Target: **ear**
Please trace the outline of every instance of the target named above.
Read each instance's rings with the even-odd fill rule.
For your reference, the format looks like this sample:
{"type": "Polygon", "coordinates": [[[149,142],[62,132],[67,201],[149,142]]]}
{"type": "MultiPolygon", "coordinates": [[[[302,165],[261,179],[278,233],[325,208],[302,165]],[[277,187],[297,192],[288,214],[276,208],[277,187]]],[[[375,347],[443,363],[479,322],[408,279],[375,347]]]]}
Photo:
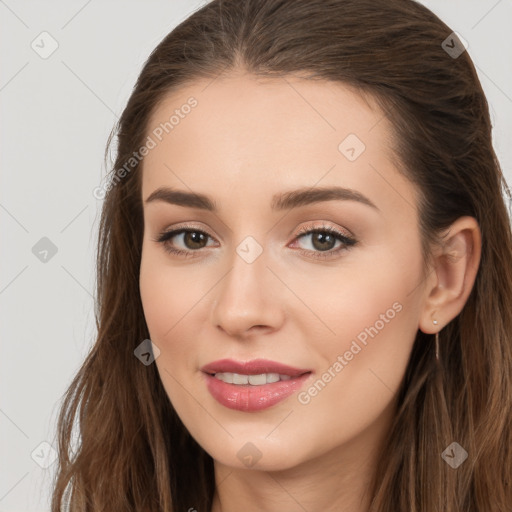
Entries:
{"type": "Polygon", "coordinates": [[[434,266],[430,271],[425,289],[426,296],[420,318],[419,329],[427,334],[433,334],[439,331],[461,312],[471,292],[479,267],[481,252],[481,232],[477,221],[474,217],[465,216],[459,218],[444,232],[442,245],[434,252],[434,266]],[[433,324],[433,320],[437,320],[437,324],[433,324]]]}

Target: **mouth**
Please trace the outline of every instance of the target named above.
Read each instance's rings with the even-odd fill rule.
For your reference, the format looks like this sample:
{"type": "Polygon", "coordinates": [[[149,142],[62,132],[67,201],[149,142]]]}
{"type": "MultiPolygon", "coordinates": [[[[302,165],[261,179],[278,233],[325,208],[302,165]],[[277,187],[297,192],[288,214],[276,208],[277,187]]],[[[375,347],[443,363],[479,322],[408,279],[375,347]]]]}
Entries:
{"type": "Polygon", "coordinates": [[[208,364],[201,368],[202,371],[211,375],[224,374],[230,374],[242,376],[252,376],[269,375],[283,377],[285,381],[287,377],[297,377],[312,371],[309,369],[301,369],[278,362],[265,359],[255,359],[248,361],[238,361],[230,359],[221,359],[208,364]]]}
{"type": "Polygon", "coordinates": [[[201,368],[206,380],[206,386],[211,395],[222,405],[228,408],[246,412],[254,412],[268,408],[284,400],[303,386],[313,372],[308,369],[301,369],[268,360],[260,359],[244,362],[223,359],[209,364],[201,368]]]}
{"type": "MultiPolygon", "coordinates": [[[[210,373],[206,372],[209,375],[228,384],[241,385],[260,386],[281,381],[287,381],[293,378],[298,378],[289,375],[276,373],[248,374],[244,374],[229,372],[210,373]]],[[[311,373],[312,372],[304,372],[303,374],[297,375],[299,376],[311,373]]]]}

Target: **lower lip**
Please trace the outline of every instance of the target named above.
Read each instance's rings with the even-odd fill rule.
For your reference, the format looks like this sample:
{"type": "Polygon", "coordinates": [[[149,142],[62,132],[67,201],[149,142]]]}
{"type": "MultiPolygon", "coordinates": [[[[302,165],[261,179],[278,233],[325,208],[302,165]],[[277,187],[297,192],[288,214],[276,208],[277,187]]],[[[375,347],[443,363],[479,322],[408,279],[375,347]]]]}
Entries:
{"type": "Polygon", "coordinates": [[[256,386],[248,384],[246,385],[238,385],[226,383],[209,374],[205,374],[207,387],[212,396],[221,404],[231,409],[248,412],[259,411],[270,407],[282,401],[301,388],[305,381],[310,377],[311,373],[304,374],[300,376],[284,381],[280,381],[256,386]]]}

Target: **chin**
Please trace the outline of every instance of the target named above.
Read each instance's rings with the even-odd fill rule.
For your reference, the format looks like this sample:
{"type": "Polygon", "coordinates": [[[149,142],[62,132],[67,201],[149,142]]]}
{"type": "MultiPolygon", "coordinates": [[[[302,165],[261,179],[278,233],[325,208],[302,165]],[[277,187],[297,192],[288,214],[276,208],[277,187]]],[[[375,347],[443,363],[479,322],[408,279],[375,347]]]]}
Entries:
{"type": "Polygon", "coordinates": [[[264,471],[280,471],[289,469],[299,464],[305,460],[305,454],[302,453],[300,443],[298,445],[290,444],[286,439],[265,439],[264,435],[260,437],[247,435],[240,439],[232,439],[227,443],[223,443],[221,447],[216,443],[213,450],[208,450],[206,445],[205,448],[215,461],[223,465],[234,468],[264,471]]]}

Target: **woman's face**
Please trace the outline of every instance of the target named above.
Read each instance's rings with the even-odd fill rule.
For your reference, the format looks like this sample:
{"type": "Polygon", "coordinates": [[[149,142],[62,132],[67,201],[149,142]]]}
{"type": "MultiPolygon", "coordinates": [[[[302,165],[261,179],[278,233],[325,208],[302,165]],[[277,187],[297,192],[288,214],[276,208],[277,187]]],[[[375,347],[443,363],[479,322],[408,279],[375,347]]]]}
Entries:
{"type": "Polygon", "coordinates": [[[396,169],[391,160],[391,128],[381,111],[341,84],[290,78],[263,80],[250,75],[231,75],[211,81],[199,81],[168,96],[157,108],[150,122],[143,166],[144,237],[140,275],[141,298],[151,339],[160,351],[156,363],[162,383],[179,417],[195,439],[216,461],[229,466],[276,470],[290,468],[324,454],[343,451],[362,458],[384,433],[393,416],[396,394],[405,371],[425,300],[415,188],[396,169]],[[247,362],[265,359],[267,364],[243,366],[247,362]],[[170,231],[166,241],[156,241],[170,231]]]}

